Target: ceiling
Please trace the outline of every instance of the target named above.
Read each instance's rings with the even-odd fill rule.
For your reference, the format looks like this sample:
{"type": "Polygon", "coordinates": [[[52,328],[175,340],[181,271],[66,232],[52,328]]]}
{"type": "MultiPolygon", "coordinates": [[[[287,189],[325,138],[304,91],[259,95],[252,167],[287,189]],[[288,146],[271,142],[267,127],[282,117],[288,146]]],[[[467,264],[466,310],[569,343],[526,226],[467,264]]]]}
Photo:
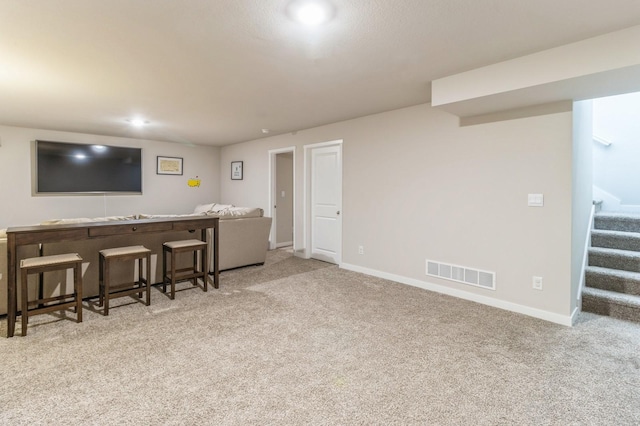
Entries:
{"type": "Polygon", "coordinates": [[[290,0],[1,0],[0,11],[0,124],[8,125],[205,145],[224,145],[265,137],[260,129],[270,129],[269,135],[281,134],[430,101],[430,81],[442,77],[640,24],[640,2],[636,0],[579,1],[575,0],[331,0],[335,12],[332,21],[312,29],[292,21],[286,13],[290,0]],[[126,120],[138,117],[150,122],[142,129],[133,128],[126,120]]]}

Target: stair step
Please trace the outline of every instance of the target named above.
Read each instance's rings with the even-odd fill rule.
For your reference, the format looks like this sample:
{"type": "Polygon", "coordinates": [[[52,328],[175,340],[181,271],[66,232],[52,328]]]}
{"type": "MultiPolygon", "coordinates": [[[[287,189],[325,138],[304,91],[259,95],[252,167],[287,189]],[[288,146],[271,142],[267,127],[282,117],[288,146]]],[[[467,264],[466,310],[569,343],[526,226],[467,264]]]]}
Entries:
{"type": "Polygon", "coordinates": [[[640,296],[628,295],[600,289],[585,287],[582,294],[582,310],[586,312],[590,312],[601,315],[605,315],[620,319],[637,322],[640,322],[640,296]]]}
{"type": "Polygon", "coordinates": [[[640,296],[640,273],[615,269],[604,268],[593,266],[588,266],[585,270],[585,285],[588,287],[617,292],[632,295],[640,296]]]}
{"type": "Polygon", "coordinates": [[[627,271],[640,272],[640,252],[605,248],[593,247],[589,249],[589,266],[596,266],[606,268],[623,270],[627,271]]]}
{"type": "Polygon", "coordinates": [[[594,215],[594,229],[600,229],[631,232],[640,232],[640,216],[636,214],[612,213],[606,213],[600,212],[594,215]]]}
{"type": "Polygon", "coordinates": [[[594,229],[591,235],[592,246],[597,247],[611,248],[625,250],[640,251],[640,233],[636,232],[630,232],[606,230],[594,229]]]}

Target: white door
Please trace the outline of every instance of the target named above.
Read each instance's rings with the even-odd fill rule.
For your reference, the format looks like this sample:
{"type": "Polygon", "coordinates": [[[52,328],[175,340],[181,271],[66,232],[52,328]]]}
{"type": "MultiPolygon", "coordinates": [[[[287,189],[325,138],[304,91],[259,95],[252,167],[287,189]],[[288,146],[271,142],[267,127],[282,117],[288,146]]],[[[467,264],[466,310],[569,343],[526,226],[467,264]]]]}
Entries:
{"type": "Polygon", "coordinates": [[[341,217],[342,201],[342,181],[341,144],[327,147],[316,148],[312,150],[311,167],[311,257],[317,259],[337,264],[341,264],[342,222],[341,217]]]}

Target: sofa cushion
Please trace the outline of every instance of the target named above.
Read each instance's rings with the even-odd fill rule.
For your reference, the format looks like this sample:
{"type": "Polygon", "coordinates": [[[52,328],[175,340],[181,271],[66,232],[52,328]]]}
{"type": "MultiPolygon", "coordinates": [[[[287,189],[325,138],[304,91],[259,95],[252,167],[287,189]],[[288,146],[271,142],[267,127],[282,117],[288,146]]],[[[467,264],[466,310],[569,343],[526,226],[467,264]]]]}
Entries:
{"type": "Polygon", "coordinates": [[[203,213],[178,214],[153,215],[149,214],[139,214],[138,217],[140,219],[167,218],[193,217],[204,216],[207,214],[203,212],[203,213]]]}
{"type": "Polygon", "coordinates": [[[210,211],[215,213],[219,213],[234,207],[233,205],[221,204],[215,204],[210,210],[210,211]]]}
{"type": "Polygon", "coordinates": [[[215,203],[208,203],[210,204],[206,204],[198,205],[196,206],[193,213],[204,213],[209,211],[217,204],[215,203]]]}
{"type": "Polygon", "coordinates": [[[246,218],[263,217],[263,210],[260,208],[236,207],[231,207],[224,210],[217,212],[208,212],[207,215],[219,217],[221,221],[222,220],[231,219],[246,218]]]}
{"type": "Polygon", "coordinates": [[[205,212],[207,213],[211,212],[215,213],[219,213],[235,206],[228,204],[208,203],[210,204],[205,204],[197,205],[194,210],[194,213],[201,213],[205,212]]]}

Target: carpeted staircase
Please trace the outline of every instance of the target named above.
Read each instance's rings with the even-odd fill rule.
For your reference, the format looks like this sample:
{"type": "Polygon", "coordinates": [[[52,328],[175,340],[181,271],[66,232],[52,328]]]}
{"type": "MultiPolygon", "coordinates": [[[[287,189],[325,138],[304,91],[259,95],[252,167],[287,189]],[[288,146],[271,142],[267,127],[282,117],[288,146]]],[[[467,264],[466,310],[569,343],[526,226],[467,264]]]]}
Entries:
{"type": "Polygon", "coordinates": [[[640,322],[640,215],[634,215],[604,212],[598,212],[594,218],[594,226],[591,237],[592,246],[589,251],[589,264],[585,272],[585,286],[582,297],[582,307],[583,311],[610,316],[631,321],[640,322]]]}

